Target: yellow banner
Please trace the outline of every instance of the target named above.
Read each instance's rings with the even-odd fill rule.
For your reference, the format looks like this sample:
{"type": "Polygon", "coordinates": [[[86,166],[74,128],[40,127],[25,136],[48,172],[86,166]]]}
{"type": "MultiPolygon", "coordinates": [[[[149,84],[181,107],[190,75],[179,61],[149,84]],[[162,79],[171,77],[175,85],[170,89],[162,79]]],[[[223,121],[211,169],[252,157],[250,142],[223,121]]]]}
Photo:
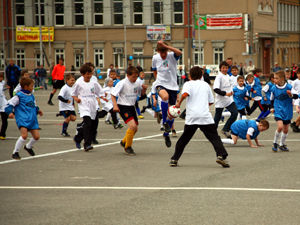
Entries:
{"type": "MultiPolygon", "coordinates": [[[[39,27],[33,27],[17,26],[16,29],[16,42],[40,42],[39,29],[39,27]]],[[[53,42],[54,40],[54,27],[49,27],[49,29],[48,31],[48,27],[42,27],[42,41],[44,42],[48,42],[49,40],[49,32],[50,30],[50,41],[53,42]]]]}

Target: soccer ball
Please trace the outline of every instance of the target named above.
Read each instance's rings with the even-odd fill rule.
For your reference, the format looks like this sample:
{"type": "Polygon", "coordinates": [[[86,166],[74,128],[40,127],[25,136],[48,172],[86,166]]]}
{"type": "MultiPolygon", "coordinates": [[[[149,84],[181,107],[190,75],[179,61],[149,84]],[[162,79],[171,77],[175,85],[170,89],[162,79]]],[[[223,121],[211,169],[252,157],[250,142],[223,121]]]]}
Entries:
{"type": "Polygon", "coordinates": [[[173,105],[169,107],[168,110],[168,118],[172,120],[173,119],[177,118],[180,114],[180,108],[176,108],[175,105],[173,105]]]}

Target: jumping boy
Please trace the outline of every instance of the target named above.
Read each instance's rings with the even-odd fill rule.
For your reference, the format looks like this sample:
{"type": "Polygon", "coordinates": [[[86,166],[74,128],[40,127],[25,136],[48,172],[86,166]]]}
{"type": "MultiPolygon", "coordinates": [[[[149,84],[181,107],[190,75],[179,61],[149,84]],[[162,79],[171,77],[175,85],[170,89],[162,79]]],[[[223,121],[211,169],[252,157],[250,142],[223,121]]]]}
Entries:
{"type": "Polygon", "coordinates": [[[228,155],[219,136],[211,114],[209,111],[209,105],[213,104],[214,100],[211,90],[209,85],[203,81],[200,80],[202,76],[202,70],[197,66],[191,69],[190,72],[191,81],[187,82],[183,85],[182,93],[181,97],[179,101],[176,105],[178,109],[183,101],[183,100],[187,98],[186,109],[186,114],[184,131],[182,135],[177,142],[176,145],[174,154],[171,158],[169,165],[173,167],[177,166],[178,161],[181,156],[183,152],[185,147],[189,142],[198,128],[203,132],[206,137],[212,144],[216,153],[217,157],[216,162],[220,164],[224,167],[230,167],[226,159],[228,155]]]}
{"type": "Polygon", "coordinates": [[[21,158],[19,154],[20,148],[24,145],[26,140],[28,136],[28,132],[32,133],[32,137],[29,141],[23,148],[32,156],[36,155],[32,148],[34,144],[41,137],[38,130],[39,126],[37,118],[37,113],[41,116],[43,115],[42,111],[36,106],[35,102],[35,98],[32,93],[34,86],[34,81],[29,78],[24,77],[20,79],[21,91],[8,101],[8,105],[5,110],[11,119],[15,115],[16,122],[21,134],[16,143],[12,156],[13,159],[20,160],[21,158]]]}
{"type": "Polygon", "coordinates": [[[147,88],[147,86],[141,84],[136,82],[138,75],[138,71],[135,67],[131,66],[127,70],[127,74],[126,78],[120,81],[111,92],[111,96],[113,104],[113,109],[115,112],[119,112],[124,121],[128,126],[125,137],[120,142],[121,146],[124,147],[125,153],[129,155],[136,155],[132,148],[133,138],[138,129],[138,120],[135,108],[136,99],[139,94],[144,95],[147,88]],[[115,98],[118,96],[118,99],[115,98]]]}
{"type": "Polygon", "coordinates": [[[171,141],[169,135],[171,131],[172,126],[174,122],[174,119],[172,120],[167,119],[167,115],[168,107],[175,104],[177,99],[177,92],[179,89],[177,82],[177,62],[180,57],[182,53],[179,49],[169,46],[162,41],[158,41],[157,46],[157,50],[158,54],[154,55],[152,59],[152,69],[156,78],[156,89],[158,93],[162,100],[161,103],[162,118],[164,127],[164,133],[163,135],[165,139],[165,143],[167,147],[171,147],[171,141]]]}

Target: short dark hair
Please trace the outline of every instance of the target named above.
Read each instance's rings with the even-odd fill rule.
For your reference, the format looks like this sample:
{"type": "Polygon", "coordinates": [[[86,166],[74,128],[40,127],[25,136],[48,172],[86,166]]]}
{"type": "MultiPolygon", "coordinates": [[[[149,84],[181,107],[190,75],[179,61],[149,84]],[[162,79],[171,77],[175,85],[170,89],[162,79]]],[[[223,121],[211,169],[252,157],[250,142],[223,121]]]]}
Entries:
{"type": "Polygon", "coordinates": [[[4,79],[4,72],[0,72],[0,77],[3,77],[4,79]]]}
{"type": "Polygon", "coordinates": [[[269,129],[269,122],[267,120],[263,119],[262,120],[261,119],[259,123],[261,123],[261,125],[267,129],[269,129]]]}
{"type": "Polygon", "coordinates": [[[233,66],[232,65],[231,70],[235,69],[238,70],[238,67],[237,66],[233,66]]]}
{"type": "Polygon", "coordinates": [[[66,80],[71,80],[69,79],[74,78],[75,80],[75,76],[73,74],[69,73],[70,74],[66,74],[66,77],[65,75],[66,80]]]}
{"type": "Polygon", "coordinates": [[[237,77],[237,81],[243,79],[244,80],[245,79],[244,76],[240,75],[237,77]]]}
{"type": "MultiPolygon", "coordinates": [[[[158,43],[157,42],[157,46],[156,51],[159,52],[166,52],[169,50],[165,47],[164,47],[158,43]]],[[[164,43],[165,45],[169,45],[165,42],[164,43]]]]}
{"type": "Polygon", "coordinates": [[[25,86],[29,86],[31,84],[35,82],[30,78],[24,77],[23,76],[20,80],[20,84],[22,89],[24,89],[25,86]]]}
{"type": "Polygon", "coordinates": [[[199,66],[195,66],[191,68],[190,72],[190,76],[192,80],[196,80],[201,79],[203,72],[203,68],[202,70],[199,66]]]}
{"type": "Polygon", "coordinates": [[[111,69],[109,73],[109,74],[112,73],[116,73],[116,70],[115,69],[111,69]]]}
{"type": "Polygon", "coordinates": [[[139,73],[136,67],[132,66],[129,66],[127,69],[127,75],[130,75],[128,76],[135,74],[133,73],[139,74],[139,73]]]}
{"type": "Polygon", "coordinates": [[[91,73],[92,71],[92,70],[91,66],[87,63],[83,64],[80,68],[80,72],[82,75],[87,73],[91,73]]]}
{"type": "Polygon", "coordinates": [[[91,67],[95,68],[94,64],[90,62],[85,63],[87,64],[91,67]]]}
{"type": "Polygon", "coordinates": [[[222,66],[230,67],[229,66],[229,65],[226,61],[222,61],[219,66],[219,68],[220,70],[222,66]]]}
{"type": "Polygon", "coordinates": [[[262,69],[258,68],[253,71],[254,74],[261,73],[263,72],[262,69]]]}
{"type": "Polygon", "coordinates": [[[298,68],[296,73],[298,73],[296,74],[300,73],[300,68],[298,68]]]}
{"type": "Polygon", "coordinates": [[[21,77],[23,77],[25,73],[28,73],[28,69],[25,69],[21,71],[21,77]]]}
{"type": "Polygon", "coordinates": [[[61,58],[58,59],[64,61],[64,60],[65,59],[61,57],[61,58]]]}

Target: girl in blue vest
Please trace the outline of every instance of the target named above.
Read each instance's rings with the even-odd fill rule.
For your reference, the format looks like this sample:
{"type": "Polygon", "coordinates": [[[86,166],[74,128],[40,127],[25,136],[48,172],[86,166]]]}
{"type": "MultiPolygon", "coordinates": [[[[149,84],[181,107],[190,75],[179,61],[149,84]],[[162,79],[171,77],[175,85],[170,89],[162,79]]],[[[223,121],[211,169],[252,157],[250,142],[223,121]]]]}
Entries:
{"type": "Polygon", "coordinates": [[[292,86],[286,82],[284,71],[279,71],[274,74],[274,81],[275,85],[271,88],[271,98],[270,96],[271,101],[274,100],[274,104],[271,112],[274,112],[274,117],[277,123],[277,128],[275,133],[272,150],[277,153],[278,148],[282,151],[289,151],[286,144],[286,139],[288,132],[288,128],[292,118],[293,118],[293,98],[297,99],[298,95],[292,93],[292,86]]]}
{"type": "Polygon", "coordinates": [[[247,139],[248,142],[251,148],[256,148],[264,145],[260,145],[257,138],[260,133],[261,132],[267,130],[269,127],[269,122],[265,120],[260,120],[262,121],[258,122],[254,120],[236,120],[231,126],[231,138],[233,139],[222,139],[223,144],[236,144],[238,139],[239,138],[243,139],[247,139]],[[256,146],[253,144],[251,140],[255,139],[256,146]]]}
{"type": "Polygon", "coordinates": [[[9,100],[6,109],[5,107],[5,112],[10,115],[8,116],[13,119],[13,113],[14,113],[17,125],[20,131],[21,135],[18,139],[15,146],[12,156],[13,159],[20,160],[21,158],[19,154],[19,150],[24,144],[24,149],[32,156],[36,155],[32,149],[33,144],[41,137],[38,130],[39,126],[37,118],[37,113],[41,116],[43,115],[42,111],[37,107],[35,103],[35,99],[32,93],[34,86],[34,81],[29,78],[24,77],[20,79],[21,91],[17,93],[14,97],[9,100]],[[26,145],[25,144],[29,131],[32,135],[32,137],[26,145]]]}

